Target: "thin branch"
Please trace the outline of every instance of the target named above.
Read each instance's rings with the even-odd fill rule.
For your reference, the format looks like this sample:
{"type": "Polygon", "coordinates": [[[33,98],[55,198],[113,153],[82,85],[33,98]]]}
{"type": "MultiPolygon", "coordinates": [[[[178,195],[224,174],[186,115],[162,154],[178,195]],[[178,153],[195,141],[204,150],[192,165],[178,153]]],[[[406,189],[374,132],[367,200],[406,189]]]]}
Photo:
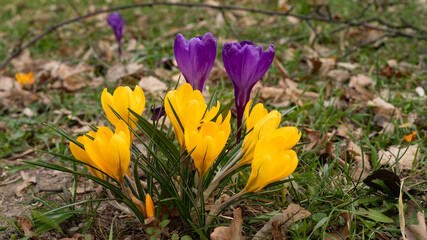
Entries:
{"type": "Polygon", "coordinates": [[[338,58],[338,62],[339,61],[347,57],[357,51],[364,47],[379,41],[386,37],[390,37],[392,36],[388,34],[384,34],[379,37],[367,42],[361,44],[354,47],[348,51],[342,56],[338,58]]]}
{"type": "Polygon", "coordinates": [[[12,59],[18,56],[25,49],[31,46],[50,33],[63,26],[72,23],[95,16],[100,14],[117,11],[133,8],[142,7],[165,6],[172,6],[192,8],[192,7],[199,8],[210,8],[220,10],[230,10],[243,11],[253,13],[276,16],[291,16],[301,20],[325,22],[333,24],[344,24],[350,26],[356,26],[368,28],[386,32],[392,36],[399,37],[397,36],[418,39],[427,39],[427,35],[422,32],[419,34],[412,34],[391,28],[387,28],[365,23],[368,21],[357,22],[353,22],[349,20],[331,19],[328,17],[321,17],[306,15],[294,14],[290,12],[281,12],[242,7],[227,5],[216,5],[201,3],[188,3],[166,2],[150,2],[148,3],[139,3],[119,6],[111,8],[99,10],[74,18],[65,21],[52,26],[47,29],[42,33],[33,38],[27,43],[11,54],[9,58],[4,61],[0,68],[0,70],[4,69],[12,59]]]}

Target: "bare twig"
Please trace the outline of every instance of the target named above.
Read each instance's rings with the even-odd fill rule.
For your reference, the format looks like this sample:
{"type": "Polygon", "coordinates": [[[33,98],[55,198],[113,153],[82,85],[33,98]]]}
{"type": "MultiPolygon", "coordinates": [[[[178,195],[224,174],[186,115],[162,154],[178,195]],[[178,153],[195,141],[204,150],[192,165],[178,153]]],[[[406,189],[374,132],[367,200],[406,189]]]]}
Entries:
{"type": "MultiPolygon", "coordinates": [[[[294,14],[290,12],[281,12],[242,7],[227,5],[216,5],[201,3],[190,3],[168,2],[151,2],[147,3],[139,3],[119,6],[111,8],[99,10],[74,18],[65,21],[54,25],[50,27],[43,32],[32,39],[27,43],[11,54],[12,55],[1,64],[0,70],[4,69],[12,59],[20,55],[22,51],[35,43],[50,33],[63,26],[72,23],[95,16],[100,14],[117,11],[133,8],[142,7],[167,6],[172,6],[192,8],[192,7],[199,8],[210,8],[220,10],[232,10],[276,16],[291,16],[301,20],[325,22],[332,24],[344,24],[350,26],[358,26],[377,30],[385,32],[395,37],[403,37],[415,39],[427,39],[427,33],[418,31],[414,34],[408,33],[394,28],[378,26],[366,23],[369,21],[355,22],[347,19],[331,19],[328,17],[322,17],[307,15],[294,14]]],[[[412,28],[410,29],[417,30],[412,28]]]]}
{"type": "Polygon", "coordinates": [[[384,34],[379,37],[367,42],[361,44],[354,47],[345,53],[345,54],[338,58],[338,62],[339,61],[343,59],[357,51],[366,46],[372,44],[381,40],[386,37],[390,37],[392,35],[386,34],[384,34]]]}

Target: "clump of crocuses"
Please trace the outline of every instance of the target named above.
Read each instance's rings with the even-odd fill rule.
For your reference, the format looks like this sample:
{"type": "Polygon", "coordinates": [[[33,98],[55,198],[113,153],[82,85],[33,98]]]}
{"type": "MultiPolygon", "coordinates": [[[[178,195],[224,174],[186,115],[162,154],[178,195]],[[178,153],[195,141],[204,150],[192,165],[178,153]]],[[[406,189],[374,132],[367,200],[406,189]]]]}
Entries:
{"type": "MultiPolygon", "coordinates": [[[[133,90],[127,86],[119,86],[113,91],[104,90],[100,95],[101,104],[111,126],[93,127],[91,131],[80,136],[75,140],[61,131],[57,131],[70,140],[70,149],[75,159],[68,159],[86,165],[91,173],[52,164],[39,164],[48,167],[88,178],[105,187],[109,196],[126,205],[142,223],[158,229],[163,209],[177,209],[183,222],[195,224],[200,229],[207,229],[203,234],[207,234],[212,220],[232,202],[237,201],[244,195],[259,191],[274,182],[290,176],[295,170],[298,164],[297,154],[292,148],[300,141],[301,134],[297,128],[292,126],[280,127],[281,115],[277,110],[268,111],[262,103],[251,103],[250,96],[251,91],[256,82],[262,78],[272,63],[275,53],[273,44],[264,51],[262,47],[255,47],[252,42],[226,43],[222,51],[225,68],[234,86],[237,115],[237,128],[233,128],[230,107],[212,99],[207,105],[202,91],[215,59],[217,42],[210,32],[187,41],[180,33],[175,40],[175,52],[178,65],[187,82],[177,88],[166,93],[161,107],[154,115],[153,122],[147,121],[143,115],[146,101],[143,89],[136,85],[133,90]],[[246,184],[239,181],[230,189],[230,179],[236,172],[250,167],[251,171],[246,184]],[[164,125],[157,120],[163,108],[171,124],[164,125]],[[245,135],[242,144],[236,143],[235,137],[242,131],[245,135]],[[224,191],[231,197],[224,201],[220,196],[224,191]],[[245,129],[240,127],[244,118],[245,129]],[[143,172],[144,178],[142,182],[140,177],[143,172]],[[205,208],[205,204],[209,204],[210,208],[205,208]]],[[[122,29],[120,33],[118,39],[122,38],[122,29]]]]}
{"type": "Polygon", "coordinates": [[[114,32],[116,40],[118,44],[118,50],[120,58],[122,54],[121,41],[121,40],[123,36],[124,29],[124,25],[126,22],[127,21],[123,18],[122,18],[121,14],[115,12],[108,15],[107,20],[108,23],[112,28],[114,32]]]}
{"type": "Polygon", "coordinates": [[[206,81],[212,69],[215,60],[217,49],[217,40],[213,37],[211,33],[207,33],[203,36],[199,36],[188,40],[181,34],[178,34],[175,39],[174,48],[175,57],[179,68],[181,71],[187,83],[189,83],[194,89],[198,89],[202,93],[206,81]]]}

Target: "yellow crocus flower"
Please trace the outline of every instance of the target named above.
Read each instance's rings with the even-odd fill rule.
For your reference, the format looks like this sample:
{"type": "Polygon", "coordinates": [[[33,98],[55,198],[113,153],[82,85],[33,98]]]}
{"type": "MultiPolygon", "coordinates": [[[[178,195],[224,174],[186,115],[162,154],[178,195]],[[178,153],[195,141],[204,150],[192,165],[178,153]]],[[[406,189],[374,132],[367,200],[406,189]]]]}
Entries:
{"type": "MultiPolygon", "coordinates": [[[[91,132],[90,134],[93,138],[93,140],[86,136],[82,140],[85,149],[84,154],[79,150],[78,150],[72,145],[74,149],[71,150],[74,156],[78,159],[86,162],[101,170],[111,177],[123,183],[124,174],[129,173],[130,155],[130,132],[126,123],[122,121],[118,121],[116,124],[116,129],[114,133],[108,127],[99,127],[96,133],[91,132]]],[[[91,171],[95,176],[100,177],[100,175],[91,171]]]]}
{"type": "Polygon", "coordinates": [[[194,160],[194,164],[199,172],[200,177],[202,178],[212,165],[214,161],[221,152],[225,145],[229,136],[231,130],[230,123],[231,113],[229,112],[226,118],[222,122],[222,115],[218,116],[215,122],[210,121],[202,123],[201,126],[196,125],[190,126],[185,130],[185,144],[189,152],[192,151],[191,155],[194,160]]]}
{"type": "Polygon", "coordinates": [[[146,218],[155,217],[155,209],[153,201],[150,195],[147,192],[146,197],[145,203],[146,207],[146,218]]]}
{"type": "Polygon", "coordinates": [[[165,111],[172,124],[174,129],[175,135],[179,143],[182,148],[185,146],[184,143],[185,138],[183,128],[184,130],[189,126],[199,126],[203,122],[207,122],[215,117],[220,107],[219,102],[217,102],[217,106],[212,108],[207,112],[207,106],[203,97],[200,91],[194,90],[190,84],[185,83],[176,90],[170,91],[167,94],[164,101],[165,111]]]}
{"type": "Polygon", "coordinates": [[[279,128],[275,130],[263,138],[259,140],[255,148],[252,164],[251,174],[243,191],[247,193],[250,192],[255,192],[260,190],[269,184],[287,177],[294,172],[298,163],[298,159],[294,150],[288,150],[295,140],[299,140],[300,134],[299,134],[290,141],[288,135],[290,131],[294,131],[293,127],[279,128]]]}
{"type": "MultiPolygon", "coordinates": [[[[101,170],[100,166],[95,162],[90,158],[85,150],[81,148],[77,145],[72,142],[70,142],[70,149],[74,157],[79,160],[101,170]]],[[[95,134],[93,131],[91,131],[85,135],[81,136],[80,136],[76,139],[79,143],[84,144],[86,138],[90,140],[88,136],[86,135],[88,135],[94,138],[95,134]]],[[[105,175],[97,170],[91,167],[87,166],[91,173],[95,176],[101,179],[105,179],[105,175]]]]}
{"type": "Polygon", "coordinates": [[[143,91],[141,87],[136,86],[133,92],[130,87],[125,86],[121,86],[117,87],[112,95],[108,92],[106,88],[102,91],[101,100],[102,106],[105,112],[110,123],[116,126],[117,122],[120,120],[111,109],[112,108],[120,115],[122,119],[128,123],[135,131],[136,127],[137,118],[127,109],[131,109],[139,115],[142,115],[145,105],[145,96],[143,91]]]}
{"type": "Polygon", "coordinates": [[[247,104],[245,111],[245,122],[248,133],[245,137],[242,146],[242,150],[245,154],[238,164],[240,166],[250,164],[253,158],[255,146],[260,139],[271,132],[279,126],[281,120],[281,116],[279,112],[275,110],[269,112],[264,108],[263,104],[258,103],[252,110],[249,114],[249,106],[252,100],[247,104]]]}
{"type": "Polygon", "coordinates": [[[15,76],[18,82],[21,86],[28,85],[30,85],[34,83],[33,72],[30,72],[27,74],[16,73],[15,76]]]}

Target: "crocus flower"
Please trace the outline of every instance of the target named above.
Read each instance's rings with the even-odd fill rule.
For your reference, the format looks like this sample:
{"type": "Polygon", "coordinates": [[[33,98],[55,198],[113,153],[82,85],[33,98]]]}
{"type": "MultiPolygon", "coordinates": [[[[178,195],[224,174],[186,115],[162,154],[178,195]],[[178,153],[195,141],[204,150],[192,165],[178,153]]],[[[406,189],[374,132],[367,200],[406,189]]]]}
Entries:
{"type": "MultiPolygon", "coordinates": [[[[250,101],[246,106],[245,113],[245,119],[246,129],[248,132],[244,139],[242,146],[242,150],[244,154],[243,158],[239,161],[238,165],[241,166],[248,164],[250,164],[253,158],[254,154],[255,147],[258,141],[271,132],[276,129],[279,125],[281,120],[281,116],[279,112],[275,110],[268,113],[267,109],[264,108],[263,104],[259,103],[249,112],[250,101]]],[[[298,134],[298,129],[294,128],[297,134],[298,134]]]]}
{"type": "Polygon", "coordinates": [[[28,74],[15,73],[17,74],[15,76],[18,82],[21,86],[26,86],[30,85],[34,83],[33,72],[29,72],[28,74]]]}
{"type": "MultiPolygon", "coordinates": [[[[269,45],[271,46],[263,52],[263,48],[261,46],[255,47],[253,43],[249,41],[242,41],[241,43],[235,42],[233,43],[229,42],[225,43],[222,52],[224,66],[228,75],[234,86],[235,102],[237,113],[237,127],[241,126],[244,111],[246,104],[250,98],[251,90],[258,80],[260,80],[267,71],[273,61],[275,53],[275,49],[273,45],[269,45]]],[[[240,131],[238,134],[238,138],[240,138],[240,131]]]]}
{"type": "Polygon", "coordinates": [[[178,66],[187,82],[194,88],[197,88],[201,92],[202,92],[206,81],[212,69],[216,55],[217,47],[217,40],[209,32],[202,36],[186,40],[182,34],[177,34],[174,45],[174,50],[175,56],[178,66]]]}
{"type": "MultiPolygon", "coordinates": [[[[79,160],[85,163],[97,168],[101,170],[101,167],[89,157],[86,151],[82,148],[72,142],[70,142],[70,149],[74,157],[79,160]]],[[[89,136],[93,138],[95,137],[95,133],[91,130],[90,132],[82,136],[80,136],[76,139],[79,143],[84,144],[87,140],[85,139],[93,140],[88,137],[89,136]]],[[[87,166],[91,173],[95,176],[101,179],[105,179],[105,175],[99,171],[91,167],[87,166]]]]}
{"type": "MultiPolygon", "coordinates": [[[[130,132],[128,126],[125,122],[120,120],[115,125],[116,129],[114,133],[108,127],[99,127],[96,133],[94,132],[89,132],[89,134],[93,139],[86,136],[77,140],[84,145],[84,150],[72,143],[70,145],[71,150],[75,158],[79,160],[87,163],[97,168],[105,173],[109,176],[123,183],[124,174],[129,173],[130,153],[130,132]]],[[[103,174],[93,169],[89,168],[92,174],[100,178],[104,178],[103,174]]]]}
{"type": "Polygon", "coordinates": [[[120,120],[116,115],[111,109],[112,107],[116,113],[120,115],[122,119],[128,123],[135,131],[136,127],[137,118],[127,109],[130,109],[139,115],[142,115],[145,105],[145,98],[143,90],[139,86],[135,86],[134,92],[129,87],[125,86],[117,87],[112,95],[108,92],[106,88],[102,91],[101,100],[102,106],[111,124],[116,125],[120,120]]]}
{"type": "Polygon", "coordinates": [[[203,122],[207,122],[215,117],[220,107],[219,102],[218,102],[216,107],[212,107],[209,111],[206,112],[207,106],[203,97],[199,90],[193,90],[191,84],[185,83],[176,90],[170,91],[167,93],[164,102],[165,109],[166,113],[172,124],[174,129],[175,135],[182,149],[184,148],[184,130],[189,126],[199,126],[203,122]]]}
{"type": "Polygon", "coordinates": [[[199,128],[197,125],[189,126],[185,131],[185,142],[188,152],[192,151],[191,155],[194,160],[194,164],[199,172],[199,176],[202,178],[212,165],[214,161],[221,152],[225,145],[229,136],[231,130],[230,123],[231,115],[229,111],[223,122],[222,115],[218,116],[215,122],[209,121],[203,123],[199,128]]]}
{"type": "Polygon", "coordinates": [[[146,207],[146,218],[155,217],[155,209],[153,201],[150,195],[147,192],[146,197],[145,203],[146,207]]]}
{"type": "Polygon", "coordinates": [[[123,30],[126,20],[122,18],[121,14],[115,12],[108,15],[107,20],[108,23],[112,28],[114,32],[118,46],[119,56],[123,55],[122,54],[121,44],[121,40],[123,36],[123,30]]]}
{"type": "Polygon", "coordinates": [[[295,151],[288,149],[294,143],[287,142],[288,138],[287,133],[289,130],[285,128],[275,130],[263,138],[259,140],[255,148],[253,160],[251,166],[251,174],[243,191],[247,193],[259,191],[270,183],[277,181],[289,176],[296,168],[298,161],[295,151]]]}

